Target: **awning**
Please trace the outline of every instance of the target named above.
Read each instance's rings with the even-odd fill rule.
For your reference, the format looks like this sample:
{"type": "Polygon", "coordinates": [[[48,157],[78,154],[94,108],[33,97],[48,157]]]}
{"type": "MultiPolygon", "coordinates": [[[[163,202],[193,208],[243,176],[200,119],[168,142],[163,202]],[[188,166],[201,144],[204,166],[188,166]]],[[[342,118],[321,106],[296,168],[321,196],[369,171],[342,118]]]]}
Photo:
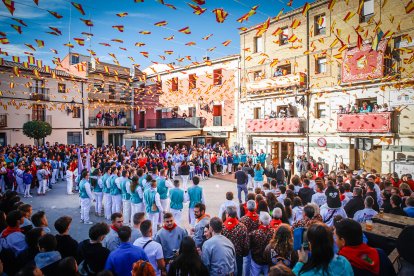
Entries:
{"type": "Polygon", "coordinates": [[[131,140],[152,141],[160,141],[155,139],[155,133],[164,133],[166,137],[166,142],[171,142],[177,139],[191,138],[192,136],[196,136],[201,134],[201,130],[187,130],[167,131],[158,130],[156,131],[149,131],[137,132],[129,134],[124,135],[123,138],[127,140],[131,140]]]}

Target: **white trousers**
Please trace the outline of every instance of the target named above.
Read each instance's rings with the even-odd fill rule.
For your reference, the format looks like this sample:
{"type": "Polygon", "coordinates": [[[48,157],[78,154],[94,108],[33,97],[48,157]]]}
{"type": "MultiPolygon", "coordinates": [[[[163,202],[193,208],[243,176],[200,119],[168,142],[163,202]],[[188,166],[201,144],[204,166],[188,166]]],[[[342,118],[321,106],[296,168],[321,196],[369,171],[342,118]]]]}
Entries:
{"type": "Polygon", "coordinates": [[[121,195],[111,195],[112,199],[112,213],[116,213],[115,212],[121,213],[122,212],[121,207],[122,209],[122,199],[121,195]]]}
{"type": "Polygon", "coordinates": [[[258,188],[258,187],[262,189],[263,187],[263,181],[254,181],[254,189],[258,188]]]}
{"type": "Polygon", "coordinates": [[[160,200],[161,206],[162,206],[164,211],[168,212],[169,210],[169,200],[168,198],[166,199],[162,199],[160,200]]]}
{"type": "Polygon", "coordinates": [[[174,219],[174,221],[175,221],[177,225],[181,226],[182,222],[181,220],[182,218],[182,210],[178,210],[174,209],[171,208],[170,210],[173,215],[174,219]]]}
{"type": "Polygon", "coordinates": [[[73,192],[73,180],[71,179],[69,180],[67,180],[67,194],[72,194],[73,192]]]}
{"type": "Polygon", "coordinates": [[[25,189],[24,194],[25,196],[29,196],[30,194],[30,190],[31,184],[27,184],[29,185],[25,185],[25,189]]]}
{"type": "Polygon", "coordinates": [[[22,179],[18,177],[16,177],[17,187],[16,193],[17,192],[19,194],[23,194],[25,190],[25,186],[23,182],[23,179],[22,179]]]}
{"type": "Polygon", "coordinates": [[[194,208],[189,208],[189,221],[190,225],[194,227],[196,222],[196,219],[194,213],[194,208]]]}
{"type": "Polygon", "coordinates": [[[148,213],[147,216],[148,214],[148,219],[151,220],[152,224],[153,237],[155,237],[155,236],[157,232],[157,227],[159,223],[160,217],[160,213],[158,212],[156,213],[148,213]]]}
{"type": "Polygon", "coordinates": [[[254,186],[252,185],[253,179],[252,177],[249,173],[248,176],[248,186],[247,184],[248,188],[252,188],[254,186]]]}
{"type": "Polygon", "coordinates": [[[54,184],[56,183],[56,179],[58,178],[58,171],[60,170],[56,169],[53,169],[52,174],[51,183],[54,184]]]}
{"type": "Polygon", "coordinates": [[[131,225],[133,225],[133,218],[135,214],[141,212],[145,212],[144,205],[143,203],[139,203],[135,204],[131,203],[131,216],[130,221],[131,219],[131,225]]]}
{"type": "Polygon", "coordinates": [[[108,193],[104,193],[103,197],[104,205],[104,210],[105,218],[109,220],[111,219],[112,209],[112,198],[110,194],[108,193]]]}
{"type": "Polygon", "coordinates": [[[46,193],[47,185],[47,179],[45,179],[40,181],[39,180],[38,194],[42,194],[40,193],[44,194],[46,193]]]}
{"type": "Polygon", "coordinates": [[[95,204],[95,213],[96,213],[100,214],[102,210],[103,193],[101,192],[94,192],[96,201],[95,204]]]}
{"type": "Polygon", "coordinates": [[[130,226],[131,210],[131,202],[128,200],[126,200],[122,199],[122,206],[124,221],[124,225],[128,226],[129,224],[130,226]]]}
{"type": "Polygon", "coordinates": [[[229,173],[232,173],[232,168],[233,164],[228,164],[227,167],[229,173]]]}
{"type": "Polygon", "coordinates": [[[91,204],[91,199],[89,198],[81,198],[81,220],[85,221],[83,222],[88,222],[89,220],[89,215],[91,204]]]}
{"type": "Polygon", "coordinates": [[[181,175],[181,176],[183,183],[183,187],[184,191],[187,191],[187,187],[189,176],[190,175],[181,175]]]}

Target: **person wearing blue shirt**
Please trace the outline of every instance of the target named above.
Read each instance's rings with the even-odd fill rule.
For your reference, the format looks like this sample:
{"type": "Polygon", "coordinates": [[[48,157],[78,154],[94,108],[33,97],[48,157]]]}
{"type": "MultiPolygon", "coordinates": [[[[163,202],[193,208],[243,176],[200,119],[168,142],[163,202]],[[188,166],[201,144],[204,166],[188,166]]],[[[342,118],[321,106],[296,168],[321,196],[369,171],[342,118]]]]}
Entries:
{"type": "Polygon", "coordinates": [[[118,231],[118,235],[121,242],[120,246],[115,250],[109,254],[105,266],[105,270],[110,270],[114,275],[121,276],[130,276],[132,268],[134,263],[141,260],[145,261],[149,261],[149,260],[145,252],[142,248],[133,245],[129,242],[131,235],[131,229],[127,226],[121,226],[118,231]]]}
{"type": "Polygon", "coordinates": [[[240,157],[237,151],[233,156],[233,171],[235,171],[236,173],[239,164],[240,162],[240,157]]]}
{"type": "Polygon", "coordinates": [[[266,153],[264,153],[263,149],[261,149],[260,154],[258,156],[258,162],[260,162],[261,166],[264,167],[265,165],[266,157],[267,157],[266,153]]]}
{"type": "Polygon", "coordinates": [[[240,162],[244,164],[247,162],[247,155],[243,150],[240,156],[240,162]]]}
{"type": "Polygon", "coordinates": [[[30,189],[33,179],[33,177],[30,171],[30,168],[26,168],[24,173],[23,176],[23,182],[25,189],[24,193],[24,197],[26,197],[31,198],[32,196],[30,194],[30,189]]]}
{"type": "Polygon", "coordinates": [[[261,165],[260,163],[257,163],[254,169],[254,189],[258,188],[256,187],[262,188],[263,184],[263,180],[264,180],[263,176],[264,170],[261,165]]]}
{"type": "Polygon", "coordinates": [[[406,207],[403,209],[404,211],[409,217],[414,218],[414,199],[413,197],[409,197],[407,198],[405,203],[407,207],[406,207]]]}

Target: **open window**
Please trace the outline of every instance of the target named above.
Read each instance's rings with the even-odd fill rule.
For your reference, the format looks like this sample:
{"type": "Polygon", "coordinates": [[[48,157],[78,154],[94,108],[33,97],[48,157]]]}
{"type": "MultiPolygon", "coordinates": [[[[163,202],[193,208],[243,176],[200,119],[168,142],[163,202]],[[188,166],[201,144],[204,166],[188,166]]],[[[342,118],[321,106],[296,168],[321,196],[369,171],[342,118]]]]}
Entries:
{"type": "Polygon", "coordinates": [[[217,69],[213,71],[213,79],[214,85],[221,85],[222,83],[222,69],[217,69]]]}
{"type": "Polygon", "coordinates": [[[257,36],[259,37],[254,37],[254,53],[263,52],[263,37],[261,36],[257,36]]]}
{"type": "Polygon", "coordinates": [[[175,77],[171,79],[171,87],[172,91],[178,91],[178,77],[175,77]]]}
{"type": "Polygon", "coordinates": [[[189,89],[192,89],[197,88],[197,83],[196,74],[190,74],[189,77],[189,89]]]}
{"type": "Polygon", "coordinates": [[[279,43],[280,47],[282,45],[284,45],[288,43],[289,34],[289,30],[288,27],[284,27],[283,29],[282,27],[282,31],[279,35],[279,43]]]}
{"type": "Polygon", "coordinates": [[[323,14],[317,15],[314,18],[314,32],[315,36],[320,35],[324,35],[326,32],[326,16],[323,12],[323,14]]]}
{"type": "Polygon", "coordinates": [[[326,56],[322,56],[322,57],[317,58],[315,64],[315,73],[318,74],[322,74],[327,72],[327,61],[326,56]]]}
{"type": "Polygon", "coordinates": [[[368,22],[374,15],[374,0],[359,0],[363,2],[362,12],[361,13],[360,18],[360,22],[368,22]]]}

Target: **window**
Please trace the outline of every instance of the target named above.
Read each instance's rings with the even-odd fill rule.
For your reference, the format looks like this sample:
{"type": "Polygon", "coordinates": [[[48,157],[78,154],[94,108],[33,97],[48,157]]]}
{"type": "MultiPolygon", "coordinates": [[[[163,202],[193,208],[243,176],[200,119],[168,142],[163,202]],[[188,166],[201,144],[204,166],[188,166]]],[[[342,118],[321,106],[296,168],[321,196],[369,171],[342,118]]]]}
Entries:
{"type": "Polygon", "coordinates": [[[188,116],[191,117],[196,117],[196,107],[189,107],[188,110],[188,116]]]}
{"type": "Polygon", "coordinates": [[[71,55],[71,64],[78,64],[79,62],[79,56],[77,55],[71,55]]]}
{"type": "Polygon", "coordinates": [[[261,113],[261,107],[257,107],[255,108],[254,109],[254,119],[260,119],[262,118],[261,113]]]}
{"type": "Polygon", "coordinates": [[[284,76],[292,73],[291,70],[291,65],[290,63],[288,64],[282,65],[277,67],[276,71],[275,72],[275,76],[284,76]]]}
{"type": "Polygon", "coordinates": [[[32,120],[43,121],[45,121],[46,117],[45,106],[40,104],[34,104],[32,107],[32,120]]]}
{"type": "Polygon", "coordinates": [[[359,1],[363,1],[363,5],[362,12],[360,18],[360,22],[368,22],[370,18],[374,16],[374,0],[361,0],[359,1]]]}
{"type": "Polygon", "coordinates": [[[58,83],[58,92],[61,93],[66,93],[66,84],[62,83],[58,83]]]}
{"type": "Polygon", "coordinates": [[[289,34],[288,31],[288,27],[284,27],[283,29],[282,27],[282,31],[279,36],[279,45],[284,45],[288,43],[288,38],[289,34]]]}
{"type": "Polygon", "coordinates": [[[262,78],[263,73],[261,72],[263,71],[260,70],[253,72],[253,80],[261,80],[262,78]]]}
{"type": "Polygon", "coordinates": [[[314,21],[315,31],[314,29],[315,36],[318,35],[324,35],[326,32],[326,18],[325,14],[321,14],[314,17],[314,21]]]}
{"type": "Polygon", "coordinates": [[[73,113],[73,118],[81,118],[81,111],[80,107],[73,107],[73,111],[72,115],[73,113]]]}
{"type": "Polygon", "coordinates": [[[82,139],[81,132],[68,132],[67,135],[67,144],[72,145],[81,145],[82,143],[82,139]]]}
{"type": "Polygon", "coordinates": [[[178,77],[175,77],[171,79],[172,92],[173,91],[178,91],[178,77]]]}
{"type": "Polygon", "coordinates": [[[221,85],[222,83],[222,69],[217,69],[213,71],[213,77],[214,85],[221,85]]]}
{"type": "Polygon", "coordinates": [[[115,94],[115,85],[109,85],[109,89],[108,90],[111,94],[115,94]]]}
{"type": "Polygon", "coordinates": [[[197,87],[197,83],[196,74],[190,74],[189,77],[189,89],[193,89],[197,87]]]}
{"type": "Polygon", "coordinates": [[[95,83],[94,86],[94,91],[97,92],[103,92],[104,90],[103,85],[100,83],[95,83]]]}
{"type": "Polygon", "coordinates": [[[321,58],[317,58],[316,63],[315,73],[317,74],[326,73],[327,71],[326,57],[319,57],[321,58]]]}
{"type": "Polygon", "coordinates": [[[316,113],[316,117],[319,118],[326,118],[327,113],[326,108],[326,104],[321,102],[322,103],[317,103],[316,106],[317,111],[316,113]]]}
{"type": "Polygon", "coordinates": [[[257,37],[254,37],[254,53],[261,52],[263,52],[263,37],[261,36],[257,37]]]}

